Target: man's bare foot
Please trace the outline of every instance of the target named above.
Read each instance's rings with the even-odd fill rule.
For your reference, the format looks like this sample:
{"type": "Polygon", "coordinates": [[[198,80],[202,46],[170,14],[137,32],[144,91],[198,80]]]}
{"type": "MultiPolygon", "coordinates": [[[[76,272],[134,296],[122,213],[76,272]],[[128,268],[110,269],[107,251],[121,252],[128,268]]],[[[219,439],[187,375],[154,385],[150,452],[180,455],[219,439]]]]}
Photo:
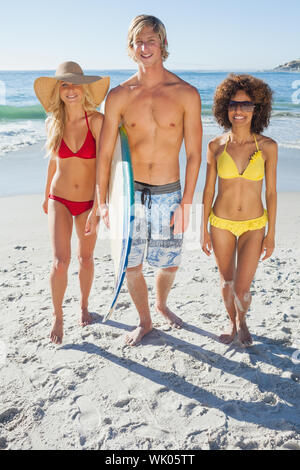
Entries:
{"type": "Polygon", "coordinates": [[[92,317],[89,312],[88,309],[89,308],[83,308],[82,311],[81,315],[80,326],[84,327],[92,323],[93,321],[92,317]]]}
{"type": "Polygon", "coordinates": [[[63,319],[56,316],[55,317],[53,327],[50,336],[51,343],[52,342],[57,345],[62,343],[63,335],[63,319]]]}
{"type": "Polygon", "coordinates": [[[236,336],[237,332],[236,326],[235,325],[231,327],[231,333],[227,334],[223,334],[219,336],[219,341],[224,344],[229,344],[233,342],[236,336]]]}
{"type": "Polygon", "coordinates": [[[251,335],[246,324],[246,321],[244,320],[239,322],[238,329],[237,334],[238,332],[239,343],[240,341],[241,346],[246,347],[250,346],[253,343],[251,335]]]}
{"type": "Polygon", "coordinates": [[[163,308],[158,308],[160,307],[156,306],[156,312],[162,315],[171,327],[179,329],[182,327],[183,323],[183,321],[177,316],[167,307],[163,308]]]}
{"type": "Polygon", "coordinates": [[[139,326],[130,333],[126,335],[125,339],[125,343],[130,346],[134,346],[138,344],[142,339],[145,335],[152,331],[153,327],[151,322],[149,325],[145,326],[139,326]]]}

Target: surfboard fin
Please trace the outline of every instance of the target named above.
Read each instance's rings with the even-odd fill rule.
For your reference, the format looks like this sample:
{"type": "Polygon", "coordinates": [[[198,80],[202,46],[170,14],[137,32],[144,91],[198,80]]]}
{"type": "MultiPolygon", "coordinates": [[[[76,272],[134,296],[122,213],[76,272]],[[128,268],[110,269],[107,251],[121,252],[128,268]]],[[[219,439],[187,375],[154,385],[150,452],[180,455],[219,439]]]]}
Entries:
{"type": "Polygon", "coordinates": [[[104,317],[102,321],[104,323],[109,319],[110,319],[113,313],[114,309],[115,308],[111,308],[109,311],[104,317]]]}

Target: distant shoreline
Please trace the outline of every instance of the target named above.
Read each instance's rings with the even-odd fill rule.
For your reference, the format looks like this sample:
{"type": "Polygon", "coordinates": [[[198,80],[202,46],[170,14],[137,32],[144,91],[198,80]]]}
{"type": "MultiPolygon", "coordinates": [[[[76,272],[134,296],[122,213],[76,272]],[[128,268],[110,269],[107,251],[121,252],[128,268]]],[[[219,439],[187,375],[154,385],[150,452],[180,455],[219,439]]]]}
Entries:
{"type": "Polygon", "coordinates": [[[280,71],[287,72],[293,72],[300,73],[300,59],[295,59],[297,60],[294,60],[287,62],[284,64],[278,66],[273,70],[276,72],[282,72],[280,71]]]}
{"type": "MultiPolygon", "coordinates": [[[[196,69],[165,67],[172,72],[183,72],[206,73],[262,73],[285,72],[289,72],[300,73],[300,65],[298,69],[295,70],[291,69],[287,70],[287,69],[276,68],[270,69],[237,69],[233,68],[227,69],[196,69]]],[[[56,70],[52,69],[49,70],[45,69],[25,69],[21,70],[17,69],[0,69],[0,73],[18,73],[16,72],[23,73],[33,72],[42,73],[46,73],[54,76],[56,70]]],[[[114,68],[109,69],[105,68],[89,68],[84,70],[87,72],[95,71],[108,72],[125,72],[136,73],[138,69],[114,68]]]]}
{"type": "Polygon", "coordinates": [[[273,72],[280,73],[291,73],[300,74],[300,68],[297,70],[288,70],[284,69],[278,70],[273,70],[273,72]]]}

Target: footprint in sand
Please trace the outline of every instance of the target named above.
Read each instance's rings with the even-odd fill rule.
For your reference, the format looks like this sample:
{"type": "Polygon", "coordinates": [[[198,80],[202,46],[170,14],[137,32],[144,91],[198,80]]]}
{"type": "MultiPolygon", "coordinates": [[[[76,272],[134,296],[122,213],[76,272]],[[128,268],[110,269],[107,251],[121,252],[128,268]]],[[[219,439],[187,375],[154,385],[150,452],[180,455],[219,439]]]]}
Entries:
{"type": "Polygon", "coordinates": [[[130,306],[131,305],[130,302],[121,302],[120,304],[119,302],[116,308],[116,310],[121,310],[128,309],[130,306]]]}
{"type": "Polygon", "coordinates": [[[0,413],[0,424],[5,424],[9,423],[14,420],[14,419],[20,412],[20,410],[16,408],[8,408],[0,413]]]}
{"type": "Polygon", "coordinates": [[[93,404],[89,398],[84,396],[80,396],[76,401],[76,403],[79,409],[79,413],[76,416],[80,432],[80,434],[85,434],[92,431],[96,431],[100,424],[100,414],[95,404],[93,404]]]}
{"type": "Polygon", "coordinates": [[[7,445],[7,441],[5,437],[0,437],[0,450],[6,449],[8,444],[7,445]]]}
{"type": "Polygon", "coordinates": [[[123,408],[125,407],[131,402],[132,398],[123,398],[125,399],[121,399],[114,403],[114,406],[119,408],[123,408]]]}

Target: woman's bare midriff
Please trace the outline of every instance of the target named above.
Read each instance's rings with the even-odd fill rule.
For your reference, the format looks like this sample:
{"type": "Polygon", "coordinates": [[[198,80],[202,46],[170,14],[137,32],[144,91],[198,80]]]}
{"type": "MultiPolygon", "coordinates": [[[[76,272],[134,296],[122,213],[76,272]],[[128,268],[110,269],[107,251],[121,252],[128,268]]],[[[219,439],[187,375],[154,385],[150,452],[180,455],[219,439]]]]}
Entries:
{"type": "Polygon", "coordinates": [[[262,181],[250,181],[243,178],[237,178],[226,180],[219,178],[218,191],[218,195],[215,201],[213,209],[215,215],[221,218],[238,221],[248,220],[257,218],[263,215],[264,209],[261,198],[262,185],[262,181]]]}
{"type": "Polygon", "coordinates": [[[65,159],[61,159],[57,156],[57,169],[52,181],[50,189],[50,193],[56,196],[73,201],[88,201],[94,199],[95,183],[96,159],[84,159],[76,157],[72,157],[65,159]]]}

